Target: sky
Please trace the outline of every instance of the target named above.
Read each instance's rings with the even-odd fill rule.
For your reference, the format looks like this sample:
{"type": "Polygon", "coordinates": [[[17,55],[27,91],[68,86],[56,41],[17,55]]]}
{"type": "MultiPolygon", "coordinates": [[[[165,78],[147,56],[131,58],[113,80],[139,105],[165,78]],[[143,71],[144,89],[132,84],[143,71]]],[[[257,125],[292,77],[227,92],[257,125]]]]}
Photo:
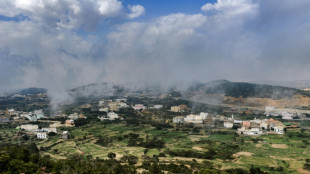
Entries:
{"type": "Polygon", "coordinates": [[[268,1],[250,0],[122,0],[0,0],[0,90],[17,89],[35,86],[47,88],[52,95],[62,96],[67,89],[91,83],[106,82],[117,84],[135,84],[146,85],[159,84],[167,87],[176,84],[187,84],[197,81],[206,82],[219,79],[227,79],[233,81],[275,80],[279,81],[309,80],[310,50],[310,0],[272,0],[268,1]]]}

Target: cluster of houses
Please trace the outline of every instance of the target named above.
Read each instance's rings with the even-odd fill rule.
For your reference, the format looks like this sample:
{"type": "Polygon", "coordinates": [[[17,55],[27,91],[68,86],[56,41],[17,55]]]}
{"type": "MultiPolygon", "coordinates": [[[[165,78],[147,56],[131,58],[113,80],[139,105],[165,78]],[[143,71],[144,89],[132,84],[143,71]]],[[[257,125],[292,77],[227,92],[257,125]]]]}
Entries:
{"type": "Polygon", "coordinates": [[[38,139],[46,139],[48,137],[48,133],[52,132],[57,133],[57,128],[53,127],[43,128],[40,129],[38,125],[30,124],[27,124],[19,126],[15,129],[19,129],[34,133],[35,133],[38,139]]]}
{"type": "Polygon", "coordinates": [[[310,114],[310,112],[309,110],[291,109],[288,108],[284,109],[279,109],[281,108],[276,109],[275,107],[271,106],[266,106],[265,109],[265,113],[264,113],[267,117],[270,116],[278,117],[282,117],[283,120],[291,120],[297,117],[300,118],[305,118],[303,117],[307,114],[310,114]]]}
{"type": "Polygon", "coordinates": [[[119,99],[114,99],[116,100],[108,99],[101,99],[98,104],[99,108],[99,111],[106,112],[113,111],[117,111],[121,108],[125,108],[129,106],[126,104],[127,100],[126,98],[121,98],[119,99]]]}
{"type": "Polygon", "coordinates": [[[113,112],[108,112],[106,116],[103,116],[99,117],[98,115],[98,119],[102,120],[100,121],[108,120],[112,121],[118,119],[122,119],[120,120],[124,119],[120,117],[117,113],[113,112]]]}
{"type": "Polygon", "coordinates": [[[265,133],[270,134],[284,134],[285,127],[280,121],[272,119],[262,119],[264,120],[257,119],[246,121],[236,119],[235,120],[233,115],[229,118],[222,116],[209,116],[208,118],[208,113],[201,112],[199,115],[191,114],[186,116],[181,116],[173,117],[173,123],[179,124],[182,123],[187,124],[191,123],[196,124],[203,124],[209,122],[207,123],[218,121],[222,123],[222,127],[224,128],[228,128],[229,129],[235,127],[233,126],[239,127],[236,132],[240,135],[260,135],[265,133]]]}
{"type": "MultiPolygon", "coordinates": [[[[37,139],[46,139],[48,138],[48,134],[52,132],[56,134],[57,134],[57,127],[53,127],[54,124],[51,124],[50,127],[43,128],[39,128],[39,126],[34,124],[24,124],[26,125],[22,125],[15,128],[18,129],[26,131],[30,133],[32,133],[36,135],[37,139]]],[[[61,138],[64,139],[69,139],[71,135],[70,134],[68,131],[63,131],[61,135],[61,138]]]]}
{"type": "Polygon", "coordinates": [[[42,109],[38,110],[34,110],[33,112],[28,112],[16,111],[13,109],[8,109],[8,110],[0,112],[0,123],[7,123],[13,121],[27,120],[32,121],[37,121],[37,120],[45,117],[42,109]]]}
{"type": "MultiPolygon", "coordinates": [[[[179,116],[173,117],[173,123],[185,123],[202,124],[208,122],[217,120],[224,121],[225,121],[224,124],[227,122],[224,120],[231,120],[231,118],[228,118],[224,116],[218,116],[220,115],[213,116],[209,116],[209,114],[204,112],[200,112],[202,113],[195,115],[197,114],[192,114],[185,116],[179,116]]],[[[227,123],[228,125],[228,122],[227,123]]]]}
{"type": "Polygon", "coordinates": [[[285,127],[280,121],[272,119],[264,119],[262,120],[254,118],[256,119],[248,121],[243,121],[242,123],[242,127],[237,130],[237,133],[241,135],[260,135],[264,133],[283,134],[284,134],[284,131],[285,127]]]}

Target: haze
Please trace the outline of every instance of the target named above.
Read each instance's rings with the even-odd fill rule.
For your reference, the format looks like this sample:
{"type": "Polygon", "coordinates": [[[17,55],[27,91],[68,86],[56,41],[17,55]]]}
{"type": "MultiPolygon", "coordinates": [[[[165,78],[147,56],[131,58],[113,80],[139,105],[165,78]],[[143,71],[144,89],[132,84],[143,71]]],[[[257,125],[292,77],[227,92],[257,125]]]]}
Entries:
{"type": "Polygon", "coordinates": [[[113,84],[159,84],[165,86],[176,84],[185,84],[195,81],[200,81],[204,82],[219,79],[225,79],[236,81],[275,80],[279,81],[302,80],[309,80],[310,50],[310,0],[275,0],[269,1],[247,0],[190,1],[180,0],[171,1],[157,0],[132,0],[128,1],[112,0],[55,0],[51,1],[31,0],[0,0],[0,90],[17,89],[34,86],[47,88],[53,96],[64,96],[67,89],[90,83],[103,82],[109,82],[113,84]]]}

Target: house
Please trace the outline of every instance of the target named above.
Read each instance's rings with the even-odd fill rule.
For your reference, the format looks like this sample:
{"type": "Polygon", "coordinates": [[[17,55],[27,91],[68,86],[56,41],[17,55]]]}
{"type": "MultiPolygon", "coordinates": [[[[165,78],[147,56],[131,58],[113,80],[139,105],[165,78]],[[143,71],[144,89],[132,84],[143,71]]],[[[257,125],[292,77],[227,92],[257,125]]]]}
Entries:
{"type": "Polygon", "coordinates": [[[74,124],[74,120],[66,120],[65,123],[66,126],[73,126],[74,124]]]}
{"type": "Polygon", "coordinates": [[[187,123],[202,124],[205,119],[206,119],[208,114],[206,113],[202,113],[199,115],[195,115],[191,114],[186,116],[188,117],[184,118],[184,122],[187,123]]]}
{"type": "Polygon", "coordinates": [[[283,111],[281,115],[282,115],[282,119],[288,120],[292,120],[294,115],[294,114],[287,112],[288,111],[283,111]]]}
{"type": "Polygon", "coordinates": [[[282,134],[280,135],[284,134],[284,126],[275,126],[277,127],[272,127],[271,129],[274,133],[278,134],[282,134]]]}
{"type": "Polygon", "coordinates": [[[98,105],[101,106],[103,106],[105,104],[105,100],[103,99],[100,100],[98,105]]]}
{"type": "Polygon", "coordinates": [[[51,127],[49,128],[42,128],[42,131],[45,132],[49,133],[52,132],[57,133],[57,128],[55,127],[51,127]]]}
{"type": "Polygon", "coordinates": [[[241,127],[244,127],[249,128],[251,125],[249,121],[243,121],[241,125],[243,126],[241,127]]]}
{"type": "Polygon", "coordinates": [[[242,124],[243,121],[241,120],[234,120],[233,123],[238,124],[242,124]]]}
{"type": "Polygon", "coordinates": [[[49,127],[51,128],[55,128],[63,126],[62,125],[60,121],[56,121],[52,124],[51,123],[49,127]]]}
{"type": "Polygon", "coordinates": [[[67,139],[71,138],[71,134],[67,131],[64,131],[61,136],[62,139],[67,139]]]}
{"type": "Polygon", "coordinates": [[[118,114],[117,114],[113,112],[109,112],[107,115],[107,116],[110,120],[114,120],[119,118],[118,114]]]}
{"type": "Polygon", "coordinates": [[[188,109],[187,105],[181,104],[183,105],[179,105],[180,111],[183,112],[187,110],[188,109]]]}
{"type": "Polygon", "coordinates": [[[135,104],[135,106],[131,107],[135,110],[141,110],[142,109],[143,110],[147,108],[142,104],[135,104]]]}
{"type": "Polygon", "coordinates": [[[107,116],[98,117],[98,119],[102,120],[100,121],[107,120],[111,120],[111,121],[119,118],[118,114],[117,114],[113,112],[109,112],[108,114],[107,112],[107,116]]]}
{"type": "Polygon", "coordinates": [[[110,109],[106,107],[104,108],[100,108],[99,111],[102,112],[108,112],[109,110],[110,109]]]}
{"type": "Polygon", "coordinates": [[[178,117],[173,117],[173,123],[184,123],[184,116],[176,116],[178,117]]]}
{"type": "Polygon", "coordinates": [[[47,137],[47,133],[45,132],[37,132],[36,135],[37,133],[37,138],[40,139],[46,139],[47,137]]]}
{"type": "Polygon", "coordinates": [[[34,114],[36,115],[37,119],[40,119],[44,117],[43,110],[41,109],[39,110],[34,110],[34,114]]]}
{"type": "Polygon", "coordinates": [[[22,116],[26,118],[30,121],[37,121],[37,119],[36,115],[32,113],[27,113],[29,114],[23,114],[22,116]]]}
{"type": "Polygon", "coordinates": [[[263,132],[259,130],[261,129],[257,128],[253,128],[249,129],[245,127],[242,127],[237,130],[238,134],[243,135],[261,135],[263,132]]]}
{"type": "Polygon", "coordinates": [[[83,113],[80,113],[79,116],[80,119],[86,119],[88,117],[85,117],[83,113]]]}
{"type": "Polygon", "coordinates": [[[118,103],[114,102],[109,102],[111,103],[108,103],[109,110],[112,111],[118,111],[119,110],[118,103]]]}
{"type": "Polygon", "coordinates": [[[77,120],[79,117],[78,113],[74,113],[72,114],[71,114],[67,117],[72,120],[77,120]]]}
{"type": "Polygon", "coordinates": [[[201,112],[200,115],[201,118],[203,119],[207,119],[208,115],[208,113],[201,112]]]}
{"type": "Polygon", "coordinates": [[[11,117],[7,115],[1,115],[0,118],[0,123],[6,123],[11,122],[11,117]]]}
{"type": "Polygon", "coordinates": [[[116,99],[114,100],[118,103],[124,102],[127,102],[127,99],[125,98],[118,98],[120,99],[116,99]]]}
{"type": "Polygon", "coordinates": [[[125,103],[121,102],[119,103],[118,104],[119,108],[124,108],[129,106],[125,103]]]}
{"type": "Polygon", "coordinates": [[[163,108],[163,105],[154,105],[154,109],[159,109],[163,108]]]}
{"type": "Polygon", "coordinates": [[[32,131],[40,129],[39,128],[39,126],[37,125],[28,124],[24,125],[21,125],[20,128],[23,129],[27,131],[32,131]]]}
{"type": "Polygon", "coordinates": [[[172,106],[171,109],[172,112],[181,112],[181,110],[179,106],[172,106]]]}
{"type": "Polygon", "coordinates": [[[227,128],[232,128],[233,126],[233,122],[228,121],[224,121],[224,127],[227,128]]]}

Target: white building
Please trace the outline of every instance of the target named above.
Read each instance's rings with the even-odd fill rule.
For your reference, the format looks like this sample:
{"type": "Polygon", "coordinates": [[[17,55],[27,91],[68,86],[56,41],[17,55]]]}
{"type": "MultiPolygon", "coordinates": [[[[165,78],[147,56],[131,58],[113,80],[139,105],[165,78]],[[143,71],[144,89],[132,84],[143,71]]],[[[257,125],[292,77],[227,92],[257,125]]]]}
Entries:
{"type": "Polygon", "coordinates": [[[159,109],[163,108],[163,105],[154,105],[154,109],[159,109]]]}
{"type": "Polygon", "coordinates": [[[27,124],[25,125],[21,125],[20,128],[25,130],[30,131],[38,130],[39,129],[38,125],[27,124]]]}
{"type": "Polygon", "coordinates": [[[143,110],[147,108],[142,104],[135,104],[135,106],[131,107],[135,110],[139,110],[142,109],[143,110]]]}
{"type": "Polygon", "coordinates": [[[227,128],[232,128],[233,127],[233,123],[231,122],[225,121],[224,123],[224,127],[227,128]]]}
{"type": "Polygon", "coordinates": [[[201,118],[203,119],[207,119],[208,115],[208,113],[201,112],[200,115],[201,118]]]}
{"type": "Polygon", "coordinates": [[[37,133],[37,138],[40,139],[46,139],[47,137],[47,133],[45,132],[37,132],[36,135],[37,133]]]}
{"type": "Polygon", "coordinates": [[[113,112],[109,112],[108,114],[107,112],[107,116],[98,117],[98,119],[102,120],[100,121],[107,120],[111,120],[111,121],[119,118],[118,114],[117,114],[113,112]]]}
{"type": "Polygon", "coordinates": [[[280,135],[284,134],[284,127],[282,126],[277,126],[275,127],[270,128],[276,133],[279,134],[282,134],[280,135]]]}
{"type": "Polygon", "coordinates": [[[34,114],[43,114],[43,110],[41,109],[39,110],[34,110],[34,114]]]}
{"type": "Polygon", "coordinates": [[[184,123],[184,116],[176,116],[178,117],[173,117],[173,123],[184,123]]]}
{"type": "Polygon", "coordinates": [[[72,120],[77,120],[79,117],[78,113],[74,113],[72,114],[71,114],[67,117],[72,120]]]}
{"type": "Polygon", "coordinates": [[[99,111],[102,112],[108,112],[109,110],[109,108],[107,107],[103,108],[100,108],[99,111]]]}
{"type": "Polygon", "coordinates": [[[294,114],[290,113],[286,111],[282,112],[281,116],[282,114],[282,119],[290,120],[293,119],[294,114]]]}
{"type": "Polygon", "coordinates": [[[113,112],[109,112],[107,115],[107,116],[110,120],[114,120],[119,118],[118,114],[117,114],[113,112]]]}
{"type": "Polygon", "coordinates": [[[118,103],[124,102],[127,102],[127,99],[125,98],[119,98],[121,99],[116,99],[114,100],[118,103]]]}
{"type": "Polygon", "coordinates": [[[260,131],[260,129],[258,128],[254,128],[248,129],[244,127],[242,127],[238,129],[238,133],[242,135],[260,135],[264,132],[260,131]]]}
{"type": "Polygon", "coordinates": [[[203,123],[204,120],[207,119],[208,115],[208,113],[201,112],[200,115],[196,115],[192,114],[186,116],[188,117],[184,118],[184,122],[186,123],[190,123],[199,124],[203,123]]]}
{"type": "Polygon", "coordinates": [[[55,127],[52,127],[48,128],[42,128],[43,131],[48,133],[52,132],[57,133],[57,128],[55,127]]]}
{"type": "Polygon", "coordinates": [[[129,106],[125,103],[121,102],[119,103],[118,104],[119,108],[124,108],[129,106]]]}
{"type": "Polygon", "coordinates": [[[241,124],[243,121],[241,120],[234,120],[233,123],[241,124]]]}
{"type": "Polygon", "coordinates": [[[99,106],[103,106],[105,102],[104,98],[103,100],[102,98],[99,102],[99,106]]]}

